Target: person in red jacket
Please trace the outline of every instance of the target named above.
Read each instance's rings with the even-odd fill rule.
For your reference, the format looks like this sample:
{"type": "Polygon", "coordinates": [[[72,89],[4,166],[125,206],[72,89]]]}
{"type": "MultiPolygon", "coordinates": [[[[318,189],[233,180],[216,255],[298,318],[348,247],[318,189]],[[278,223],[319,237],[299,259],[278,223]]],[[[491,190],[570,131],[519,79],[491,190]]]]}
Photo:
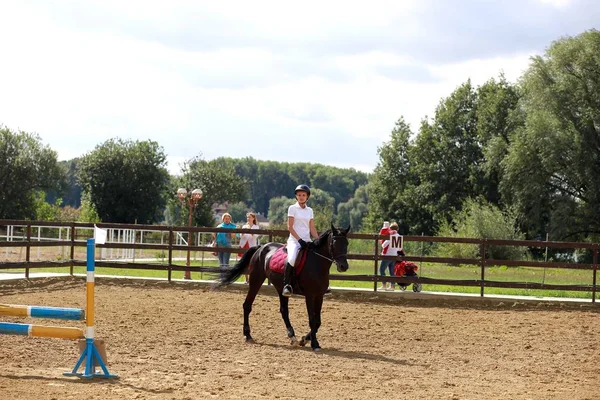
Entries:
{"type": "MultiPolygon", "coordinates": [[[[392,235],[397,233],[398,228],[398,224],[394,222],[390,223],[386,220],[379,232],[379,235],[383,235],[387,236],[392,235]]],[[[381,260],[379,271],[381,276],[385,276],[386,269],[388,269],[390,277],[394,274],[393,270],[395,262],[394,260],[381,260]]],[[[387,255],[388,250],[389,246],[389,239],[383,239],[379,242],[381,242],[382,248],[381,255],[387,255]]],[[[381,285],[378,290],[394,290],[396,286],[392,283],[385,284],[383,281],[381,285]]]]}

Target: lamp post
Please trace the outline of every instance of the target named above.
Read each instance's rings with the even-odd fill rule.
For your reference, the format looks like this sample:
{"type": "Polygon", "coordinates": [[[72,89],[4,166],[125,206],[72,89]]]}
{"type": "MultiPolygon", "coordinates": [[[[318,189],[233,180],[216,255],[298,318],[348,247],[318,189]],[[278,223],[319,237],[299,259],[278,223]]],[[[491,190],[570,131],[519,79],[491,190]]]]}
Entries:
{"type": "MultiPolygon", "coordinates": [[[[199,189],[194,189],[191,193],[190,197],[188,197],[188,191],[184,188],[179,188],[177,191],[177,196],[182,205],[189,205],[189,212],[188,227],[191,228],[192,226],[193,217],[195,208],[197,204],[203,195],[202,191],[199,189]]],[[[186,267],[190,267],[190,248],[193,242],[191,229],[190,229],[188,233],[188,246],[186,262],[186,267]]],[[[189,269],[186,269],[184,275],[184,279],[191,279],[191,273],[189,269]]]]}

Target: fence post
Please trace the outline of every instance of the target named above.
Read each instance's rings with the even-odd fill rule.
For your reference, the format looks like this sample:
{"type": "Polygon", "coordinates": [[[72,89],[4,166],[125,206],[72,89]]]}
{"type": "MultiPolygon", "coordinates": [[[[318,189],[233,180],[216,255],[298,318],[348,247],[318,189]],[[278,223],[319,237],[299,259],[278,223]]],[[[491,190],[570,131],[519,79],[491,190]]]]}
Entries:
{"type": "Polygon", "coordinates": [[[171,282],[172,275],[172,271],[171,267],[172,265],[173,239],[174,236],[172,227],[169,227],[169,237],[168,242],[169,240],[168,257],[168,282],[171,282]]]}
{"type": "Polygon", "coordinates": [[[71,223],[70,230],[70,275],[73,276],[74,272],[74,258],[75,238],[75,223],[71,223]]]}
{"type": "MultiPolygon", "coordinates": [[[[374,245],[374,275],[377,277],[378,257],[378,251],[379,253],[378,246],[379,241],[378,239],[378,235],[375,236],[374,245]]],[[[374,286],[373,288],[376,293],[377,291],[378,279],[376,278],[374,281],[374,286]]]]}
{"type": "Polygon", "coordinates": [[[481,243],[481,271],[480,296],[484,298],[485,278],[485,272],[486,246],[485,239],[483,239],[481,243]]]}
{"type": "Polygon", "coordinates": [[[29,278],[29,272],[30,256],[31,236],[31,224],[29,223],[28,222],[26,230],[27,234],[26,253],[26,263],[25,276],[28,280],[29,278]]]}
{"type": "MultiPolygon", "coordinates": [[[[273,242],[273,236],[271,232],[269,235],[269,242],[273,242]]],[[[269,276],[267,279],[267,285],[269,286],[271,285],[271,281],[269,276]]]]}
{"type": "Polygon", "coordinates": [[[597,270],[598,266],[597,263],[597,259],[598,249],[594,247],[593,254],[593,276],[592,297],[592,303],[595,303],[596,296],[597,278],[597,270]]]}

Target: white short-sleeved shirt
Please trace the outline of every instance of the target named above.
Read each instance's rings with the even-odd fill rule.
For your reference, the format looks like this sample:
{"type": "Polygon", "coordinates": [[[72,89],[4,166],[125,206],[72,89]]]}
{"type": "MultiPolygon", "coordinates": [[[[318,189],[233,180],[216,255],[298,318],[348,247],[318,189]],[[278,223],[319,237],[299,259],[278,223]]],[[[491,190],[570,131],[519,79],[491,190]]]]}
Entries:
{"type": "MultiPolygon", "coordinates": [[[[309,207],[301,208],[297,202],[288,208],[288,217],[293,217],[294,221],[293,228],[300,238],[306,241],[310,241],[310,222],[314,217],[313,210],[309,207]]],[[[290,238],[294,238],[293,237],[290,233],[290,238]]]]}
{"type": "MultiPolygon", "coordinates": [[[[244,247],[244,245],[248,244],[248,247],[253,247],[257,245],[257,236],[259,235],[253,234],[243,234],[241,235],[240,244],[239,242],[240,247],[244,247]]],[[[260,226],[255,224],[251,226],[248,224],[242,225],[242,229],[260,229],[260,226]]]]}

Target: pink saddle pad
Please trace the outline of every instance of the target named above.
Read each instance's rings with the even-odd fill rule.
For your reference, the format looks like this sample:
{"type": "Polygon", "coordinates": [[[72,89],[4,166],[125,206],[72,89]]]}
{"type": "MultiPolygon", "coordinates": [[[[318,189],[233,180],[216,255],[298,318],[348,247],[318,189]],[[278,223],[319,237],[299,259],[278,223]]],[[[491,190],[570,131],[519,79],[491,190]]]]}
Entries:
{"type": "MultiPolygon", "coordinates": [[[[271,258],[269,264],[269,269],[274,272],[283,274],[285,266],[287,259],[287,254],[284,250],[285,246],[276,250],[276,251],[271,258]]],[[[307,252],[301,250],[299,255],[299,259],[296,263],[295,269],[295,275],[299,275],[303,268],[305,263],[307,252]]]]}

